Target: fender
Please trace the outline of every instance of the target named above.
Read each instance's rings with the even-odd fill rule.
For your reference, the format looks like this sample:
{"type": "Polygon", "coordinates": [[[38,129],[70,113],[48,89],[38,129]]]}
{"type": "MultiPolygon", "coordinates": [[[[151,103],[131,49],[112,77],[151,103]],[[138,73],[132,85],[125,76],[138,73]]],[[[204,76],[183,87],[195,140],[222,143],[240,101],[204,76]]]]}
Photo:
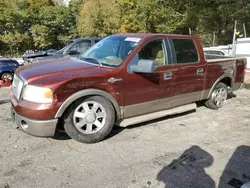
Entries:
{"type": "Polygon", "coordinates": [[[13,75],[13,70],[9,69],[1,69],[0,72],[0,74],[7,73],[12,73],[13,75]]]}
{"type": "Polygon", "coordinates": [[[220,80],[223,80],[225,78],[229,78],[231,82],[231,86],[233,86],[233,79],[232,75],[228,74],[225,74],[223,75],[216,80],[216,81],[211,88],[207,97],[205,98],[208,99],[210,97],[214,89],[217,85],[218,84],[222,81],[220,80]]]}
{"type": "Polygon", "coordinates": [[[67,99],[60,107],[55,116],[55,118],[60,118],[68,107],[76,100],[86,96],[93,95],[97,95],[102,96],[108,99],[112,104],[113,105],[116,112],[116,118],[117,120],[121,119],[121,113],[120,108],[116,100],[113,96],[106,92],[102,90],[94,89],[84,89],[86,90],[82,90],[75,93],[68,98],[67,99]]]}

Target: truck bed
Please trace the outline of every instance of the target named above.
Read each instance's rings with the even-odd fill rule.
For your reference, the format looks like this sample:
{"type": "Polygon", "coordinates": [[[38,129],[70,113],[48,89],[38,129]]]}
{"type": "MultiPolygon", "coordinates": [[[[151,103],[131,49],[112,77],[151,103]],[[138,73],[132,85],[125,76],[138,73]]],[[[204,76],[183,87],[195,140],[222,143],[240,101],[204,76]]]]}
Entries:
{"type": "Polygon", "coordinates": [[[206,53],[205,58],[209,64],[209,62],[212,62],[224,61],[231,60],[237,60],[246,59],[243,57],[239,57],[227,56],[213,55],[207,55],[206,53]]]}

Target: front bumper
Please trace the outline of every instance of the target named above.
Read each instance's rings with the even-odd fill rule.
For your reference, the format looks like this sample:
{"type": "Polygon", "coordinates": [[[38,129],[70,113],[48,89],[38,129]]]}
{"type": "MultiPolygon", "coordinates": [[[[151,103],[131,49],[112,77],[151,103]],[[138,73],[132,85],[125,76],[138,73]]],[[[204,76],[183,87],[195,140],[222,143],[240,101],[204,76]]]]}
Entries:
{"type": "Polygon", "coordinates": [[[18,127],[24,132],[34,136],[43,137],[53,137],[55,134],[56,127],[57,125],[58,119],[46,120],[45,121],[39,120],[34,120],[27,118],[23,117],[16,113],[12,106],[11,107],[11,116],[13,120],[14,121],[15,121],[18,127]]]}

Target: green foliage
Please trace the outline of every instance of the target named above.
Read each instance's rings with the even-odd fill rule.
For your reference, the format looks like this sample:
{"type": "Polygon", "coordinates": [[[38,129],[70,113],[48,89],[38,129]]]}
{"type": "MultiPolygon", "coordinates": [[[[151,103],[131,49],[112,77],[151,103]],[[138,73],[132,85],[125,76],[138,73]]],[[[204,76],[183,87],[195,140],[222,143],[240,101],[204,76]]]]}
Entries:
{"type": "Polygon", "coordinates": [[[115,0],[86,0],[83,7],[82,8],[80,13],[80,17],[78,21],[78,27],[79,33],[83,36],[98,36],[103,37],[118,32],[119,22],[119,14],[118,10],[116,5],[115,7],[115,0]]]}
{"type": "Polygon", "coordinates": [[[217,37],[217,43],[224,44],[230,43],[232,39],[234,21],[238,19],[238,27],[242,28],[242,23],[246,23],[248,32],[250,29],[250,24],[248,24],[250,19],[250,4],[249,0],[115,0],[108,4],[105,0],[86,0],[85,4],[82,6],[81,13],[78,24],[78,29],[81,36],[106,36],[112,33],[131,33],[142,32],[165,33],[187,34],[198,35],[204,44],[211,45],[212,41],[213,32],[215,32],[217,37]]]}
{"type": "Polygon", "coordinates": [[[0,5],[0,27],[0,40],[1,46],[0,53],[3,54],[8,53],[12,55],[13,49],[17,50],[21,53],[29,49],[43,50],[44,49],[51,48],[58,49],[65,45],[69,40],[78,36],[76,22],[80,9],[83,0],[72,0],[69,7],[57,6],[54,5],[51,0],[12,0],[6,1],[4,0],[0,5]]]}
{"type": "Polygon", "coordinates": [[[206,46],[211,45],[214,32],[216,34],[216,44],[227,44],[232,42],[233,29],[235,20],[238,20],[238,31],[242,32],[242,24],[245,23],[248,34],[250,30],[250,0],[71,0],[68,7],[60,6],[54,4],[55,0],[0,0],[0,53],[6,53],[13,54],[17,50],[21,53],[28,49],[37,49],[37,50],[50,48],[59,49],[71,39],[81,36],[95,36],[104,37],[108,35],[119,33],[134,33],[139,32],[188,34],[197,35],[206,46]]]}

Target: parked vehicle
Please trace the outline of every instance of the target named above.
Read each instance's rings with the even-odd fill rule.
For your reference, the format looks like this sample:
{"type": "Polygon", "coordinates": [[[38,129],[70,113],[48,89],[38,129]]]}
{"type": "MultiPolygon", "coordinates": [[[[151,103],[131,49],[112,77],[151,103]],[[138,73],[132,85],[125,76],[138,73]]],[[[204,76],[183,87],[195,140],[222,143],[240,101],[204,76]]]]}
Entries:
{"type": "Polygon", "coordinates": [[[246,57],[248,63],[247,64],[247,71],[250,72],[250,49],[249,51],[250,45],[250,38],[238,38],[236,42],[235,49],[235,54],[232,54],[237,57],[237,56],[246,57]]]}
{"type": "Polygon", "coordinates": [[[81,38],[75,39],[70,41],[67,46],[58,51],[52,50],[42,51],[36,52],[38,53],[25,54],[21,57],[24,59],[25,63],[26,64],[37,63],[44,60],[60,58],[67,58],[69,57],[74,58],[78,58],[80,54],[84,53],[86,51],[92,46],[101,40],[101,39],[96,37],[92,37],[90,38],[81,38]]]}
{"type": "Polygon", "coordinates": [[[49,49],[51,50],[40,51],[36,52],[32,51],[27,51],[27,52],[23,54],[22,59],[24,60],[25,64],[33,63],[32,62],[33,60],[38,57],[49,56],[50,56],[57,52],[57,50],[49,49]]]}
{"type": "Polygon", "coordinates": [[[223,107],[229,93],[242,88],[246,66],[246,58],[221,58],[213,59],[209,56],[207,61],[198,38],[192,36],[145,34],[129,34],[127,35],[116,35],[107,37],[95,45],[81,56],[78,60],[66,59],[58,59],[19,68],[15,75],[13,86],[10,96],[12,113],[18,127],[25,132],[32,135],[49,137],[54,136],[56,129],[63,128],[70,137],[80,142],[91,143],[103,140],[111,131],[114,125],[125,127],[131,125],[173,114],[185,112],[196,108],[196,102],[203,100],[208,108],[217,109],[223,107]]]}
{"type": "Polygon", "coordinates": [[[231,56],[223,50],[214,48],[209,47],[211,48],[203,48],[205,54],[210,55],[214,55],[227,56],[231,56]]]}
{"type": "Polygon", "coordinates": [[[3,80],[7,78],[8,79],[11,81],[13,80],[13,76],[16,70],[19,66],[19,64],[16,60],[8,59],[1,58],[0,61],[0,76],[1,80],[3,80]]]}

